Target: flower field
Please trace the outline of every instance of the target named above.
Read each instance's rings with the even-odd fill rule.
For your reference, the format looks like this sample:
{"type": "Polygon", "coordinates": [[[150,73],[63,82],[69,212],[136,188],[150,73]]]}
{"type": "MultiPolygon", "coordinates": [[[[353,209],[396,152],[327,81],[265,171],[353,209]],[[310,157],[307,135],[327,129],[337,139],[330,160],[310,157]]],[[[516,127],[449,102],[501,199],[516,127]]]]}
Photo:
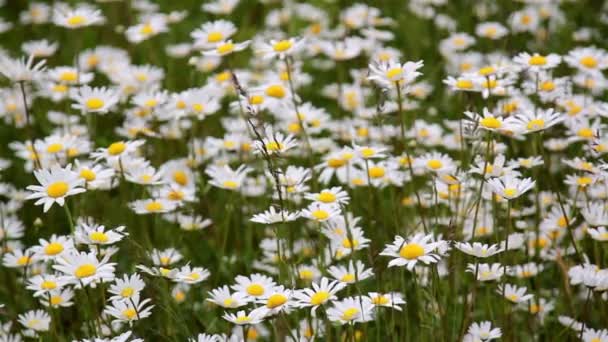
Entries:
{"type": "Polygon", "coordinates": [[[193,342],[284,341],[567,341],[608,342],[608,135],[608,79],[608,5],[592,0],[525,0],[511,1],[385,0],[358,2],[339,0],[182,0],[174,2],[143,0],[49,1],[0,0],[0,341],[189,341],[193,342]]]}

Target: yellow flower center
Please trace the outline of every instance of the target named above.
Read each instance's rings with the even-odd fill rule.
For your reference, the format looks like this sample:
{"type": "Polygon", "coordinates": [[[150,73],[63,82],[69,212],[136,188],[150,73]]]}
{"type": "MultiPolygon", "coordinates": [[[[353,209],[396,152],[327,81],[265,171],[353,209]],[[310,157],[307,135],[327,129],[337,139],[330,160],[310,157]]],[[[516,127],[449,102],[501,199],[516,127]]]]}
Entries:
{"type": "Polygon", "coordinates": [[[389,303],[389,298],[386,298],[388,297],[382,295],[378,295],[378,296],[372,298],[372,304],[377,305],[385,305],[389,303]]]}
{"type": "Polygon", "coordinates": [[[259,105],[263,103],[264,101],[264,97],[261,95],[253,95],[249,97],[249,100],[250,104],[255,105],[259,105]]]}
{"type": "Polygon", "coordinates": [[[431,168],[429,169],[437,170],[443,167],[443,163],[440,160],[436,159],[432,159],[428,161],[427,162],[427,167],[431,168]]]}
{"type": "Polygon", "coordinates": [[[157,201],[152,201],[147,204],[146,203],[145,209],[150,212],[155,212],[163,210],[163,204],[157,201]]]}
{"type": "Polygon", "coordinates": [[[184,186],[188,184],[188,178],[187,174],[183,171],[178,170],[173,173],[173,180],[177,183],[183,186],[184,186]]]}
{"type": "Polygon", "coordinates": [[[108,148],[108,153],[111,155],[115,156],[120,154],[125,151],[126,147],[126,144],[123,142],[114,142],[116,143],[112,143],[108,148]]]}
{"type": "Polygon", "coordinates": [[[324,203],[332,203],[336,201],[336,196],[332,193],[328,191],[324,191],[320,193],[317,198],[318,200],[324,203]]]}
{"type": "Polygon", "coordinates": [[[29,264],[30,260],[30,257],[28,256],[22,256],[17,260],[17,264],[21,266],[25,266],[25,265],[29,264]]]}
{"type": "Polygon", "coordinates": [[[234,44],[230,42],[229,42],[222,44],[217,47],[217,52],[220,54],[226,54],[232,52],[234,49],[234,44]]]}
{"type": "Polygon", "coordinates": [[[61,253],[64,249],[63,245],[57,242],[51,242],[53,243],[49,243],[45,248],[45,254],[51,256],[57,255],[57,254],[61,253]]]}
{"type": "Polygon", "coordinates": [[[126,319],[130,320],[134,319],[137,315],[137,311],[133,308],[128,308],[123,311],[122,314],[126,319]]]}
{"type": "Polygon", "coordinates": [[[505,188],[504,191],[504,195],[505,197],[509,197],[511,198],[517,196],[518,192],[519,191],[515,188],[505,188]]]}
{"type": "Polygon", "coordinates": [[[196,103],[192,105],[192,109],[197,113],[203,112],[205,108],[206,107],[202,104],[200,103],[196,103]]]}
{"type": "Polygon", "coordinates": [[[174,299],[178,302],[183,302],[185,298],[185,293],[183,291],[179,291],[179,289],[174,295],[174,299]]]}
{"type": "Polygon", "coordinates": [[[84,278],[92,276],[96,274],[97,269],[95,265],[91,264],[83,264],[77,268],[74,275],[78,278],[84,278]]]}
{"type": "Polygon", "coordinates": [[[61,73],[59,77],[60,80],[66,82],[73,82],[77,81],[78,74],[74,71],[66,71],[62,73],[61,73]]]}
{"type": "Polygon", "coordinates": [[[284,145],[279,142],[273,141],[266,143],[266,149],[270,151],[279,151],[283,149],[284,147],[284,145]]]}
{"type": "Polygon", "coordinates": [[[131,287],[125,287],[121,292],[120,294],[123,298],[127,298],[132,296],[134,294],[135,290],[131,287]]]}
{"type": "Polygon", "coordinates": [[[103,100],[99,98],[93,97],[94,98],[90,98],[85,101],[85,107],[90,110],[97,110],[103,107],[105,103],[104,102],[103,100]]]}
{"type": "Polygon", "coordinates": [[[245,315],[246,316],[240,316],[236,318],[236,322],[239,323],[245,323],[250,321],[250,317],[245,315]]]}
{"type": "Polygon", "coordinates": [[[89,169],[82,169],[80,172],[79,176],[89,182],[93,181],[96,179],[96,175],[95,172],[89,169]]]}
{"type": "Polygon", "coordinates": [[[385,169],[383,167],[377,166],[373,166],[369,168],[369,177],[375,179],[384,177],[385,173],[385,169]]]}
{"type": "Polygon", "coordinates": [[[263,286],[259,284],[250,284],[246,289],[246,291],[249,295],[254,296],[259,296],[263,295],[265,291],[263,286]]]}
{"type": "Polygon", "coordinates": [[[577,184],[582,187],[586,186],[592,183],[593,182],[592,178],[584,176],[582,177],[577,178],[577,184]]]}
{"type": "Polygon", "coordinates": [[[580,64],[588,68],[596,68],[598,64],[598,62],[596,58],[592,56],[585,56],[580,59],[580,64]]]}
{"type": "Polygon", "coordinates": [[[272,85],[266,88],[266,94],[271,97],[277,98],[281,98],[285,97],[286,93],[285,88],[281,85],[272,85]]]}
{"type": "Polygon", "coordinates": [[[97,231],[89,233],[89,237],[91,241],[98,243],[106,243],[109,239],[107,234],[103,232],[100,232],[97,231]]]}
{"type": "Polygon", "coordinates": [[[547,62],[547,58],[543,56],[539,55],[533,55],[529,60],[529,64],[533,66],[542,66],[546,64],[547,62]]]}
{"type": "Polygon", "coordinates": [[[462,89],[472,89],[473,87],[474,86],[472,81],[467,79],[460,79],[458,80],[457,80],[456,84],[455,84],[457,88],[462,89]]]}
{"type": "Polygon", "coordinates": [[[69,188],[69,184],[63,181],[58,181],[53,183],[52,183],[48,186],[46,190],[48,196],[54,198],[58,198],[63,196],[68,192],[69,188]]]}
{"type": "Polygon", "coordinates": [[[234,189],[238,187],[238,183],[234,181],[230,180],[228,180],[223,182],[223,186],[230,189],[234,189]]]}
{"type": "Polygon", "coordinates": [[[543,129],[545,125],[545,121],[542,119],[533,119],[528,122],[527,127],[528,130],[536,130],[543,129]]]}
{"type": "Polygon", "coordinates": [[[594,133],[592,129],[588,128],[583,128],[579,130],[578,130],[577,134],[578,136],[586,139],[590,139],[594,137],[594,133]]]}
{"type": "Polygon", "coordinates": [[[305,270],[300,270],[299,273],[299,277],[304,280],[311,280],[314,278],[314,274],[313,271],[307,269],[305,270]]]}
{"type": "Polygon", "coordinates": [[[175,201],[179,201],[183,199],[184,197],[184,193],[180,191],[176,190],[173,190],[168,193],[167,197],[171,200],[175,201]]]}
{"type": "Polygon", "coordinates": [[[542,91],[549,92],[555,90],[556,87],[554,82],[550,81],[545,81],[540,84],[540,88],[542,91]]]}
{"type": "Polygon", "coordinates": [[[356,279],[354,274],[348,273],[347,272],[340,280],[340,281],[350,283],[355,281],[356,279]]]}
{"type": "Polygon", "coordinates": [[[328,218],[329,217],[329,213],[326,211],[321,209],[317,209],[317,210],[312,211],[312,215],[315,219],[320,220],[324,220],[328,218]]]}
{"type": "Polygon", "coordinates": [[[52,91],[59,93],[65,93],[68,91],[68,87],[66,85],[62,84],[57,84],[52,86],[52,91]]]}
{"type": "Polygon", "coordinates": [[[424,249],[420,244],[414,243],[410,243],[405,245],[401,248],[399,253],[401,257],[408,260],[412,260],[424,255],[425,253],[424,249]]]}
{"type": "Polygon", "coordinates": [[[282,40],[275,43],[274,42],[273,48],[275,52],[284,52],[290,49],[293,45],[293,43],[289,40],[282,40]]]}
{"type": "Polygon", "coordinates": [[[45,290],[52,290],[56,288],[57,286],[56,282],[50,280],[46,280],[41,283],[41,288],[45,290]]]}
{"type": "Polygon", "coordinates": [[[345,248],[352,249],[353,247],[357,247],[359,245],[359,241],[355,239],[351,240],[352,239],[344,238],[342,242],[342,246],[345,248]]]}
{"type": "Polygon", "coordinates": [[[359,313],[359,309],[355,308],[349,308],[344,311],[341,318],[346,321],[354,319],[358,314],[359,313]]]}
{"type": "Polygon", "coordinates": [[[78,26],[83,24],[86,22],[86,18],[84,16],[80,15],[75,15],[73,16],[72,16],[67,19],[67,23],[71,26],[78,26]]]}
{"type": "Polygon", "coordinates": [[[331,159],[327,160],[327,165],[332,168],[339,168],[345,165],[347,161],[342,159],[334,158],[329,158],[331,159]]]}
{"type": "Polygon", "coordinates": [[[499,128],[503,125],[502,124],[498,119],[493,116],[489,116],[482,118],[480,121],[480,125],[486,128],[495,129],[499,128]]]}
{"type": "Polygon", "coordinates": [[[52,154],[60,152],[63,148],[63,145],[60,143],[52,143],[47,146],[47,152],[52,154]]]}
{"type": "Polygon", "coordinates": [[[312,295],[310,299],[310,303],[313,305],[320,305],[324,303],[328,300],[330,296],[329,292],[325,291],[319,291],[312,295]]]}
{"type": "Polygon", "coordinates": [[[487,76],[492,74],[497,70],[493,67],[491,66],[487,66],[478,70],[478,73],[483,76],[487,76]]]}
{"type": "Polygon", "coordinates": [[[213,31],[215,32],[210,32],[207,37],[208,42],[211,43],[216,43],[222,40],[224,37],[222,33],[217,31],[213,31]]]}
{"type": "Polygon", "coordinates": [[[148,23],[145,23],[140,29],[140,33],[144,35],[150,35],[154,33],[154,30],[152,26],[148,23]]]}
{"type": "Polygon", "coordinates": [[[60,296],[51,296],[50,300],[50,304],[53,305],[58,305],[62,303],[63,302],[63,298],[60,296]]]}
{"type": "Polygon", "coordinates": [[[395,79],[393,78],[398,78],[403,73],[403,69],[399,67],[395,67],[397,68],[392,68],[386,71],[386,77],[391,80],[395,79]]]}
{"type": "Polygon", "coordinates": [[[488,79],[483,82],[483,86],[487,89],[494,89],[498,84],[497,80],[493,79],[488,79]]]}
{"type": "Polygon", "coordinates": [[[271,309],[278,307],[282,305],[287,302],[287,297],[282,294],[273,294],[268,298],[266,306],[271,309]]]}

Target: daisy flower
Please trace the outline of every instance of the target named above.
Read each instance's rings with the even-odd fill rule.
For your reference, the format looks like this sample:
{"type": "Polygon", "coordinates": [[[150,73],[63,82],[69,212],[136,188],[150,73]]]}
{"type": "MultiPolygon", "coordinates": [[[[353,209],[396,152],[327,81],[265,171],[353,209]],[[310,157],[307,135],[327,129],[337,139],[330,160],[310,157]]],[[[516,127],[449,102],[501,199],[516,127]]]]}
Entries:
{"type": "Polygon", "coordinates": [[[498,263],[489,264],[483,263],[479,263],[481,264],[475,263],[477,264],[468,264],[466,271],[472,273],[477,276],[476,280],[484,282],[487,281],[491,281],[500,279],[504,273],[504,266],[498,263]]]}
{"type": "Polygon", "coordinates": [[[272,290],[276,285],[276,284],[272,278],[258,273],[254,273],[249,277],[247,277],[240,275],[235,278],[236,284],[232,286],[232,289],[238,292],[245,294],[252,300],[260,298],[272,290]]]}
{"type": "Polygon", "coordinates": [[[194,48],[205,49],[213,48],[215,44],[216,44],[232,37],[237,32],[236,26],[232,22],[225,20],[215,20],[217,21],[208,22],[201,25],[201,27],[193,31],[190,35],[194,40],[194,48]]]}
{"type": "Polygon", "coordinates": [[[342,300],[333,302],[333,306],[327,309],[327,315],[329,320],[335,322],[339,322],[340,324],[344,324],[358,322],[367,322],[374,319],[374,306],[368,297],[347,297],[342,300]]]}
{"type": "Polygon", "coordinates": [[[76,288],[90,285],[94,288],[97,282],[111,282],[114,278],[115,263],[108,263],[109,256],[105,256],[102,260],[98,260],[96,254],[92,252],[88,253],[84,252],[79,252],[74,250],[60,258],[56,259],[53,269],[65,274],[64,279],[69,283],[74,284],[76,288]]]}
{"type": "Polygon", "coordinates": [[[403,309],[399,306],[406,304],[405,300],[403,300],[403,295],[397,292],[383,293],[369,292],[368,297],[373,305],[377,308],[378,307],[388,307],[400,311],[403,309]]]}
{"type": "Polygon", "coordinates": [[[53,290],[45,297],[40,298],[41,304],[48,307],[58,308],[61,307],[70,307],[75,303],[71,300],[74,298],[74,291],[69,288],[61,289],[53,290]]]}
{"type": "Polygon", "coordinates": [[[483,111],[483,115],[476,113],[468,111],[464,113],[466,117],[472,120],[482,129],[490,131],[502,131],[511,129],[511,120],[506,120],[499,116],[497,116],[484,107],[483,111]]]}
{"type": "Polygon", "coordinates": [[[231,39],[226,41],[219,42],[214,45],[212,50],[203,51],[203,56],[216,56],[221,57],[237,52],[241,51],[245,49],[249,46],[250,40],[239,43],[233,43],[231,39]]]}
{"type": "Polygon", "coordinates": [[[45,274],[41,275],[37,275],[29,279],[26,289],[34,291],[33,297],[40,297],[47,296],[51,291],[60,289],[68,283],[65,280],[55,275],[51,274],[45,274]]]}
{"type": "Polygon", "coordinates": [[[247,174],[254,170],[245,165],[239,166],[236,170],[232,170],[227,164],[222,167],[211,165],[205,170],[206,174],[212,178],[209,182],[211,185],[228,190],[239,190],[247,176],[247,174]]]}
{"type": "Polygon", "coordinates": [[[71,164],[63,168],[57,164],[48,169],[35,170],[34,174],[40,185],[31,185],[26,188],[32,192],[26,199],[37,199],[34,205],[43,205],[43,211],[47,212],[54,203],[64,206],[66,197],[85,192],[83,179],[79,178],[78,174],[71,170],[71,164]]]}
{"type": "Polygon", "coordinates": [[[302,216],[309,219],[319,222],[323,222],[328,220],[340,214],[341,211],[339,205],[336,203],[330,203],[328,204],[320,202],[312,202],[307,208],[302,210],[302,216]]]}
{"type": "Polygon", "coordinates": [[[67,252],[73,251],[74,247],[74,243],[71,237],[65,236],[60,236],[52,235],[48,241],[44,239],[39,239],[39,246],[34,247],[32,250],[43,260],[53,260],[67,252]]]}
{"type": "Polygon", "coordinates": [[[227,15],[232,13],[238,4],[240,0],[213,0],[202,4],[201,9],[206,12],[218,15],[227,15]]]}
{"type": "Polygon", "coordinates": [[[527,178],[521,179],[511,174],[505,174],[507,175],[497,178],[492,178],[487,181],[494,193],[508,200],[514,199],[522,195],[526,192],[530,190],[536,183],[531,178],[527,178]]]}
{"type": "Polygon", "coordinates": [[[43,310],[32,310],[22,314],[18,315],[17,321],[26,328],[31,329],[37,332],[43,332],[48,331],[50,326],[51,318],[48,313],[43,310]]]}
{"type": "Polygon", "coordinates": [[[261,142],[257,140],[254,143],[255,150],[254,153],[259,153],[271,155],[276,154],[281,154],[299,145],[292,134],[286,136],[280,132],[274,132],[269,127],[266,131],[266,137],[263,138],[261,142]]]}
{"type": "Polygon", "coordinates": [[[293,304],[292,299],[292,291],[284,288],[283,286],[277,286],[257,300],[258,304],[262,304],[269,310],[268,314],[276,314],[280,312],[284,311],[288,312],[293,304]]]}
{"type": "Polygon", "coordinates": [[[129,203],[129,207],[137,214],[154,214],[171,212],[177,208],[177,204],[175,202],[160,198],[150,198],[152,199],[137,200],[129,203]]]}
{"type": "Polygon", "coordinates": [[[30,82],[40,78],[45,68],[46,60],[41,60],[34,64],[34,56],[30,55],[26,60],[25,56],[20,59],[13,59],[0,54],[0,74],[7,78],[13,82],[30,82]]]}
{"type": "Polygon", "coordinates": [[[221,317],[234,324],[239,325],[253,325],[261,323],[266,317],[269,311],[264,305],[247,313],[244,311],[239,311],[235,314],[229,313],[227,312],[221,317]]]}
{"type": "Polygon", "coordinates": [[[322,190],[318,193],[308,193],[303,196],[307,199],[327,204],[332,203],[344,204],[348,204],[350,198],[347,192],[342,189],[339,185],[338,187],[334,187],[327,189],[322,190]]]}
{"type": "Polygon", "coordinates": [[[591,238],[597,241],[608,241],[608,231],[605,227],[601,226],[602,227],[594,228],[589,228],[585,231],[589,234],[591,238]]]}
{"type": "Polygon", "coordinates": [[[364,263],[358,260],[354,264],[352,260],[348,263],[348,267],[342,266],[332,266],[328,268],[328,273],[335,279],[348,284],[354,284],[355,282],[364,280],[373,276],[374,274],[372,269],[366,269],[364,263]]]}
{"type": "Polygon", "coordinates": [[[441,246],[442,242],[438,241],[433,243],[433,236],[419,233],[406,240],[400,236],[396,236],[392,244],[388,244],[380,254],[381,255],[393,257],[394,259],[390,261],[388,265],[389,267],[398,266],[406,266],[409,271],[412,271],[418,262],[421,262],[425,264],[437,263],[441,257],[437,254],[433,253],[437,248],[441,246]]]}
{"type": "Polygon", "coordinates": [[[300,216],[300,212],[290,212],[286,210],[281,210],[277,211],[274,206],[270,206],[269,209],[259,214],[254,214],[250,221],[258,223],[267,224],[272,224],[280,222],[288,222],[296,220],[300,216]]]}
{"type": "Polygon", "coordinates": [[[130,276],[126,274],[121,278],[116,278],[114,282],[107,291],[113,295],[108,299],[111,301],[128,300],[137,296],[145,288],[145,284],[139,275],[136,273],[130,276]]]}
{"type": "Polygon", "coordinates": [[[237,308],[248,304],[249,302],[248,294],[243,292],[238,292],[231,293],[229,288],[227,285],[214,289],[208,292],[209,296],[210,297],[205,300],[225,308],[237,308]]]}
{"type": "Polygon", "coordinates": [[[154,305],[146,305],[152,300],[148,299],[145,299],[141,301],[139,295],[135,295],[127,301],[121,300],[112,302],[104,308],[104,313],[115,318],[112,322],[126,322],[132,325],[134,321],[136,321],[147,317],[151,315],[151,311],[154,305]]]}
{"type": "Polygon", "coordinates": [[[460,242],[456,242],[454,245],[456,248],[466,254],[480,258],[487,258],[502,252],[505,250],[497,245],[498,244],[489,245],[477,242],[472,243],[464,242],[466,243],[460,242]]]}
{"type": "Polygon", "coordinates": [[[528,288],[524,287],[518,287],[515,285],[509,284],[505,284],[503,290],[503,285],[499,284],[496,292],[498,293],[509,301],[516,304],[528,301],[533,297],[533,294],[526,294],[528,288]]]}
{"type": "Polygon", "coordinates": [[[190,267],[189,265],[185,265],[176,271],[173,277],[174,281],[183,283],[188,284],[196,284],[201,282],[205,280],[210,276],[210,272],[206,269],[202,267],[190,267]]]}
{"type": "Polygon", "coordinates": [[[407,62],[403,64],[393,61],[386,62],[374,63],[369,64],[370,75],[368,79],[377,83],[381,86],[388,88],[394,86],[402,86],[413,82],[421,73],[416,70],[420,69],[423,65],[423,61],[413,62],[407,62]]]}
{"type": "Polygon", "coordinates": [[[502,335],[501,328],[492,328],[492,323],[488,321],[484,321],[479,323],[475,322],[468,327],[467,333],[467,337],[466,335],[464,341],[488,341],[500,338],[502,335]]]}
{"type": "Polygon", "coordinates": [[[271,40],[267,43],[263,42],[260,48],[255,51],[264,57],[264,58],[269,59],[277,57],[280,59],[285,59],[285,57],[290,56],[296,53],[302,49],[305,42],[305,38],[297,38],[293,37],[288,39],[276,40],[271,40]]]}
{"type": "Polygon", "coordinates": [[[570,67],[575,68],[585,73],[592,74],[600,73],[604,69],[608,68],[608,55],[605,50],[594,47],[582,47],[580,48],[576,48],[570,51],[564,58],[565,61],[570,67]]]}
{"type": "Polygon", "coordinates": [[[56,9],[53,16],[53,24],[64,27],[70,29],[74,29],[103,23],[105,19],[102,14],[101,10],[92,8],[88,6],[83,6],[73,10],[67,10],[67,11],[56,9]]]}
{"type": "Polygon", "coordinates": [[[516,130],[525,133],[523,134],[541,131],[549,128],[563,121],[564,119],[562,114],[551,109],[544,110],[540,109],[536,110],[524,110],[515,116],[512,125],[520,127],[516,130]]]}
{"type": "Polygon", "coordinates": [[[537,53],[532,54],[532,55],[526,52],[522,52],[513,58],[514,62],[523,68],[535,73],[539,72],[542,70],[552,69],[559,65],[561,61],[561,57],[559,55],[555,54],[542,55],[537,53]]]}
{"type": "Polygon", "coordinates": [[[475,32],[477,36],[495,40],[499,39],[503,37],[508,34],[508,29],[500,23],[496,22],[485,22],[477,25],[475,29],[475,32]]]}
{"type": "Polygon", "coordinates": [[[76,103],[72,105],[72,108],[79,110],[84,113],[97,113],[104,114],[113,109],[113,108],[118,102],[120,98],[120,94],[115,90],[111,88],[83,86],[72,90],[70,93],[70,98],[74,100],[76,103]]]}
{"type": "Polygon", "coordinates": [[[75,240],[77,244],[98,245],[110,245],[120,241],[125,237],[129,235],[125,230],[125,226],[119,226],[113,229],[106,229],[104,225],[90,224],[83,222],[79,222],[76,227],[75,236],[75,240]]]}
{"type": "Polygon", "coordinates": [[[320,281],[320,283],[312,283],[312,288],[307,288],[300,290],[294,292],[293,296],[297,300],[296,305],[300,307],[311,307],[312,313],[314,313],[319,306],[323,305],[329,301],[333,301],[337,299],[336,293],[343,289],[348,284],[337,281],[331,281],[327,278],[323,277],[320,281]]]}

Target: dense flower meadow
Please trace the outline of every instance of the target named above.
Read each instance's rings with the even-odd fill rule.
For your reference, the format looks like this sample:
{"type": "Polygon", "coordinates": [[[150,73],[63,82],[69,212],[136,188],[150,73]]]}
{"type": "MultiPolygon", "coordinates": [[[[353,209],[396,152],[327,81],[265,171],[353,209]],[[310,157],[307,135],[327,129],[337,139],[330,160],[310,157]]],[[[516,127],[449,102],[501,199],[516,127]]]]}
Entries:
{"type": "Polygon", "coordinates": [[[608,5],[590,0],[449,1],[445,0],[408,0],[355,2],[340,0],[187,0],[154,2],[150,0],[32,1],[0,0],[0,341],[356,341],[567,341],[608,342],[608,135],[608,79],[608,5]]]}

